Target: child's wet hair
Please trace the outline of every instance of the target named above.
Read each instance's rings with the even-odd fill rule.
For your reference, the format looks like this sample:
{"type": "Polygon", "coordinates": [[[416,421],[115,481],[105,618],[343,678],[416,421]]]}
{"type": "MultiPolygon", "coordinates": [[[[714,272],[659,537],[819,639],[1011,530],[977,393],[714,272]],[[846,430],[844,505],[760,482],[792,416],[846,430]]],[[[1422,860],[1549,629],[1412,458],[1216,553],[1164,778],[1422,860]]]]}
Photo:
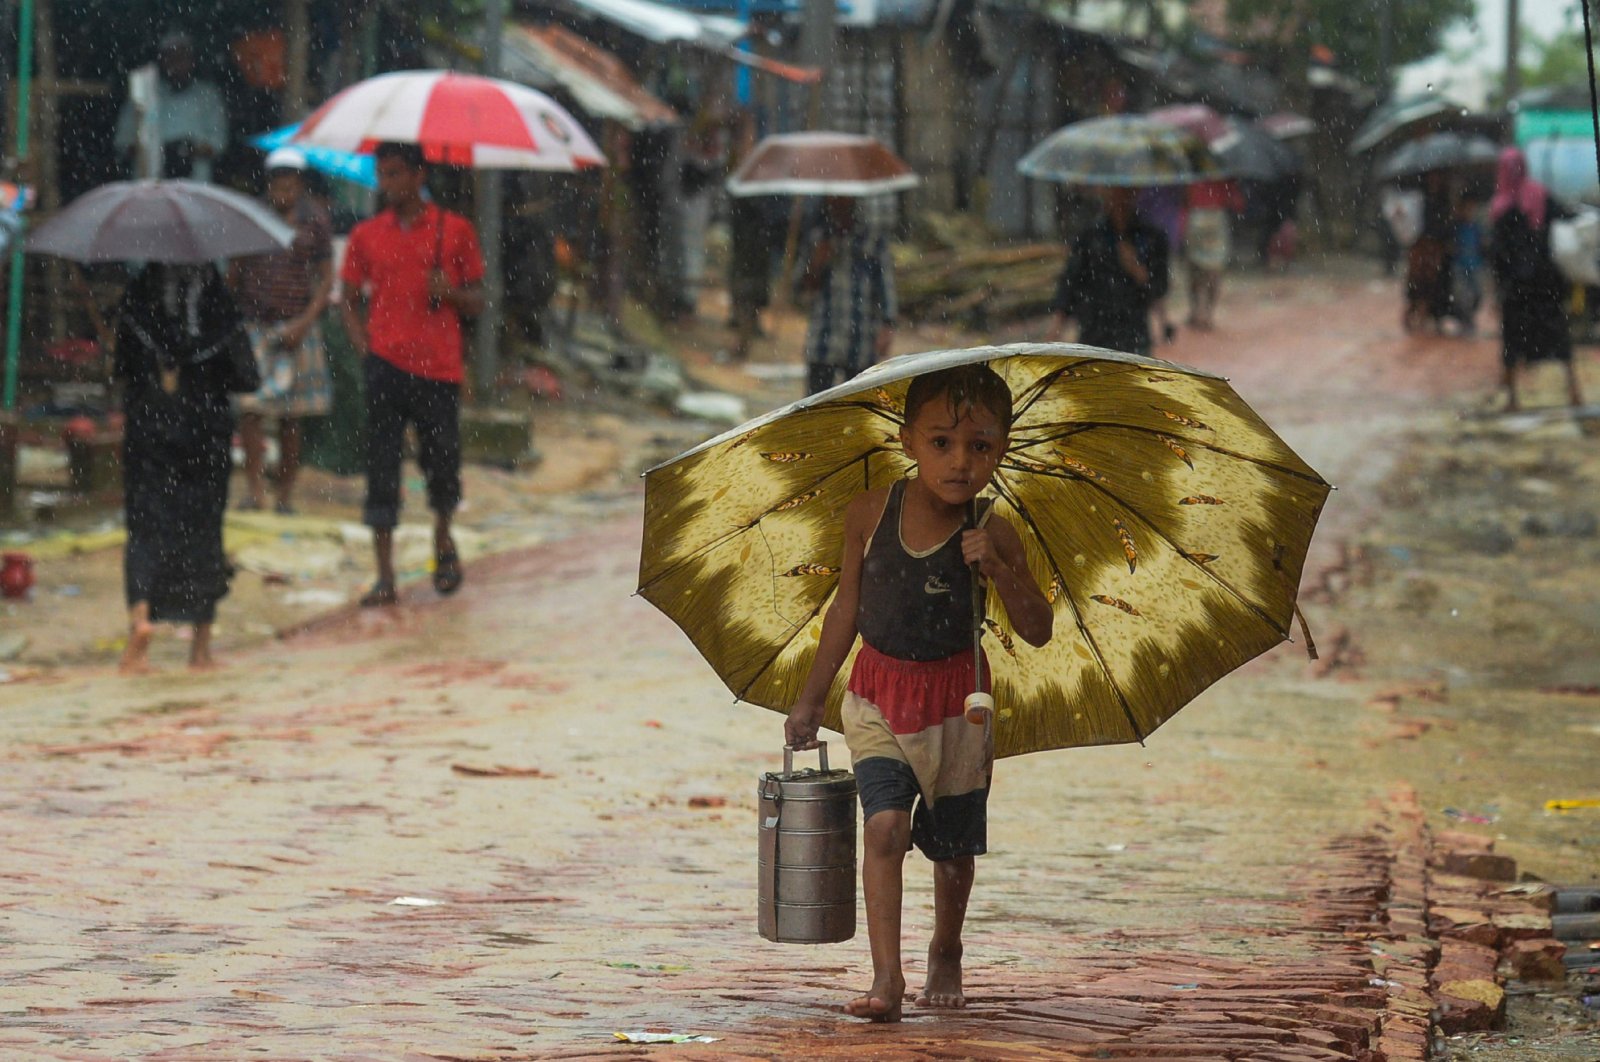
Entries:
{"type": "Polygon", "coordinates": [[[1000,421],[1003,430],[1009,432],[1013,415],[1012,395],[1010,388],[1000,376],[986,364],[974,363],[937,371],[916,377],[911,382],[905,398],[905,424],[910,425],[924,406],[943,397],[956,412],[958,419],[975,407],[984,408],[1000,421]]]}

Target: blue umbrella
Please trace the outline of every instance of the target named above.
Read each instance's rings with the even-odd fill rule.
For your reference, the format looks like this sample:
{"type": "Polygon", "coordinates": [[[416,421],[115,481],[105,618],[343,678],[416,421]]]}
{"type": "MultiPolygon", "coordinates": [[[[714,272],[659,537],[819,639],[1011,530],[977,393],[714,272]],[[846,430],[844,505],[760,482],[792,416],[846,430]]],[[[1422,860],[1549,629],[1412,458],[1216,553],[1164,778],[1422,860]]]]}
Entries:
{"type": "MultiPolygon", "coordinates": [[[[294,146],[304,152],[307,162],[313,169],[367,188],[377,188],[375,161],[372,156],[295,142],[294,146]]],[[[253,145],[269,152],[288,143],[299,129],[299,122],[250,138],[253,145]]]]}

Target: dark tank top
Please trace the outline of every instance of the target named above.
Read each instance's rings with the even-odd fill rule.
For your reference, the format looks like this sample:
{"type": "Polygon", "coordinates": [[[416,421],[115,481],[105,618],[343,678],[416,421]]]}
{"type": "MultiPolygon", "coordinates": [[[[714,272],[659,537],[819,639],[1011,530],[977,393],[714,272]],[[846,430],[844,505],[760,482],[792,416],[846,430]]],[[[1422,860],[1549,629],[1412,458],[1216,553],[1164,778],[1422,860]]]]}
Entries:
{"type": "MultiPolygon", "coordinates": [[[[893,484],[881,517],[864,556],[859,600],[856,619],[858,631],[866,643],[887,656],[912,661],[942,660],[972,647],[972,573],[962,558],[961,528],[934,549],[918,554],[906,549],[900,529],[906,480],[893,484]]],[[[989,500],[980,501],[980,526],[988,514],[989,500]]]]}

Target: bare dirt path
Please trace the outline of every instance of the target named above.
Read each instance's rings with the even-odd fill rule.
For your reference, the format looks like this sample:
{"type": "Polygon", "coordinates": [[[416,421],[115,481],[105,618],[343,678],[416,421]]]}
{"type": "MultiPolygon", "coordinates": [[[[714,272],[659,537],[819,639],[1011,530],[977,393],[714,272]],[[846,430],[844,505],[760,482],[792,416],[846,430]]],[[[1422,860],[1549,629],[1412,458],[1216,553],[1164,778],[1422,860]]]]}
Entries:
{"type": "MultiPolygon", "coordinates": [[[[717,1035],[716,1056],[961,1057],[1048,1057],[1081,1047],[1008,1030],[1015,1009],[1098,984],[1102,1008],[1191,991],[1360,993],[1357,955],[1307,926],[1325,842],[1365,827],[1396,781],[1420,777],[1429,813],[1440,803],[1428,788],[1493,751],[1516,726],[1478,701],[1431,707],[1432,733],[1396,738],[1393,717],[1363,707],[1373,684],[1313,676],[1297,646],[1283,646],[1220,684],[1140,747],[1031,756],[1001,765],[971,917],[968,988],[978,1005],[965,1016],[914,1014],[904,1028],[863,1030],[837,1014],[837,1004],[867,982],[866,941],[812,950],[766,944],[755,935],[755,782],[778,758],[779,716],[732,703],[679,632],[632,594],[641,497],[631,488],[587,498],[549,544],[476,563],[459,597],[416,602],[394,616],[359,615],[236,657],[224,672],[124,680],[103,669],[66,669],[0,688],[7,731],[0,757],[0,1057],[40,1059],[529,1058],[627,1053],[613,1032],[649,1028],[717,1035]]],[[[1471,405],[1494,381],[1493,344],[1399,338],[1394,293],[1359,277],[1262,280],[1228,303],[1222,332],[1184,338],[1170,356],[1223,372],[1340,491],[1329,507],[1317,552],[1329,559],[1381,518],[1376,486],[1396,465],[1401,428],[1442,402],[1471,405]]],[[[1545,785],[1592,785],[1593,747],[1571,737],[1587,705],[1571,701],[1520,735],[1518,750],[1545,785]]],[[[909,868],[908,956],[929,931],[927,873],[916,861],[909,868]]],[[[1362,628],[1363,599],[1312,607],[1317,628],[1362,628]]],[[[1353,1057],[1310,1037],[1284,1057],[1353,1057]]],[[[1517,853],[1566,869],[1556,838],[1517,853]]],[[[1189,1025],[1173,1025],[1179,1041],[1207,1042],[1189,1025]]],[[[658,1049],[661,1057],[700,1057],[684,1046],[658,1049]]]]}

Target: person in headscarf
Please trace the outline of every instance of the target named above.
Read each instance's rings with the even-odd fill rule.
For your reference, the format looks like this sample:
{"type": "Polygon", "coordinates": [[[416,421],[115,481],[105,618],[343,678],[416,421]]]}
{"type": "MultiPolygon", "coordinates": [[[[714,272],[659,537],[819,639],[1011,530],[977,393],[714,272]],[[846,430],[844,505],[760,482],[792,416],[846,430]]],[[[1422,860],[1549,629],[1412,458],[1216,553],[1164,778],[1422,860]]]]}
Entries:
{"type": "Polygon", "coordinates": [[[1508,147],[1500,154],[1496,190],[1490,204],[1490,264],[1494,275],[1501,314],[1503,379],[1508,411],[1518,410],[1517,369],[1531,362],[1551,359],[1564,364],[1569,401],[1574,407],[1583,404],[1574,365],[1571,336],[1563,301],[1570,288],[1551,255],[1549,228],[1551,220],[1572,217],[1572,213],[1556,201],[1543,185],[1528,176],[1526,158],[1518,148],[1508,147]]]}
{"type": "Polygon", "coordinates": [[[146,672],[154,623],[166,621],[193,625],[189,666],[199,669],[213,666],[210,644],[217,600],[227,594],[232,571],[223,553],[222,528],[229,483],[234,416],[229,394],[255,391],[260,382],[239,311],[216,269],[210,265],[155,264],[148,265],[129,285],[119,307],[114,372],[123,389],[125,420],[123,467],[127,538],[123,565],[130,631],[121,664],[124,673],[146,672]]]}

